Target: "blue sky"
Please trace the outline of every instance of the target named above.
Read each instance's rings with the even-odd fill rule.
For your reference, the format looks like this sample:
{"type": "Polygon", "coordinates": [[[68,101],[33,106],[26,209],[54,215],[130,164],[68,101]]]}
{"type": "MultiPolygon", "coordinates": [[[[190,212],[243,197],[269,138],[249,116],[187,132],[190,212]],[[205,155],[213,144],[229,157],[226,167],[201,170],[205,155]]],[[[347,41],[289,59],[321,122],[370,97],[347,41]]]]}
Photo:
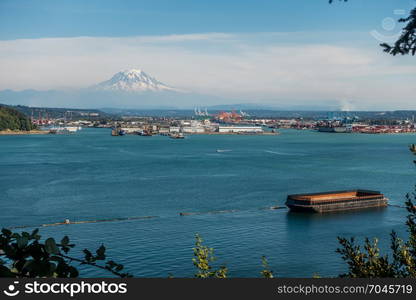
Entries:
{"type": "Polygon", "coordinates": [[[229,33],[242,32],[323,31],[367,31],[380,28],[380,23],[385,17],[394,16],[394,10],[399,8],[408,9],[415,3],[410,0],[352,0],[348,3],[335,3],[329,6],[327,0],[220,0],[201,1],[197,0],[116,0],[1,0],[0,5],[0,39],[36,38],[47,37],[104,36],[165,35],[211,32],[225,32],[229,33]]]}
{"type": "Polygon", "coordinates": [[[330,6],[327,0],[212,0],[208,1],[192,0],[70,0],[0,0],[0,89],[25,90],[74,89],[87,87],[107,79],[120,70],[136,68],[141,69],[169,85],[192,92],[211,95],[232,101],[270,104],[287,102],[312,103],[322,101],[338,103],[340,107],[353,109],[416,108],[414,99],[416,70],[413,57],[392,57],[382,52],[379,42],[393,42],[400,32],[400,25],[395,21],[416,5],[415,0],[351,0],[347,3],[337,1],[330,6]]]}

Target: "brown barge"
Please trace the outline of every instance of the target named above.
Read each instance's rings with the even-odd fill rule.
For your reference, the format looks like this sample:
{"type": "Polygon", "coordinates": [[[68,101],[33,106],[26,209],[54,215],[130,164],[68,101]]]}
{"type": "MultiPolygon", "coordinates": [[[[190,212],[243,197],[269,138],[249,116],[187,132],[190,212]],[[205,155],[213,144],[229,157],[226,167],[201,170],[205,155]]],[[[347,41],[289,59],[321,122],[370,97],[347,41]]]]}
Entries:
{"type": "Polygon", "coordinates": [[[349,190],[345,191],[336,191],[320,193],[300,194],[288,195],[286,204],[291,211],[298,211],[319,213],[330,212],[336,212],[350,210],[364,209],[368,208],[385,207],[388,205],[388,199],[381,193],[377,191],[363,190],[349,190]]]}

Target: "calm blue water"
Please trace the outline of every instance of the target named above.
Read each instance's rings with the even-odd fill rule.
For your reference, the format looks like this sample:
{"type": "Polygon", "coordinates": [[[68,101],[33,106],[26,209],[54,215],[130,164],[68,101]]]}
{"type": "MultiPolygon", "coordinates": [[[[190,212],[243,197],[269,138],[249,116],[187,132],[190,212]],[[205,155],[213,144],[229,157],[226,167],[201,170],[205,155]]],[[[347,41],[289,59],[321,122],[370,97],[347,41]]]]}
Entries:
{"type": "MultiPolygon", "coordinates": [[[[215,249],[219,264],[225,263],[230,268],[230,275],[241,277],[258,277],[261,269],[261,256],[266,255],[272,268],[278,276],[310,277],[315,273],[325,276],[335,276],[345,271],[345,266],[336,252],[337,236],[380,237],[382,247],[387,246],[389,233],[393,228],[405,236],[404,218],[406,210],[394,207],[378,210],[326,215],[289,214],[286,210],[265,210],[261,208],[284,204],[287,194],[342,189],[360,188],[380,190],[388,196],[391,204],[402,204],[406,193],[412,191],[415,181],[414,158],[407,148],[408,144],[416,142],[416,135],[375,135],[333,134],[288,130],[277,136],[191,136],[184,140],[175,140],[164,137],[143,137],[135,136],[111,137],[108,129],[84,129],[78,135],[36,136],[0,136],[0,226],[32,225],[59,222],[67,218],[71,220],[90,220],[119,217],[159,216],[155,219],[72,225],[42,228],[41,233],[59,238],[68,234],[77,245],[73,253],[81,255],[82,248],[96,248],[103,242],[108,248],[108,255],[127,266],[127,270],[136,276],[153,277],[166,277],[170,273],[177,277],[192,276],[194,271],[192,263],[194,234],[200,233],[207,244],[215,249]],[[233,213],[205,214],[180,217],[178,212],[204,212],[236,209],[233,213]],[[216,149],[230,149],[232,152],[216,153],[216,149]]],[[[104,276],[99,271],[88,270],[84,276],[104,276]]]]}

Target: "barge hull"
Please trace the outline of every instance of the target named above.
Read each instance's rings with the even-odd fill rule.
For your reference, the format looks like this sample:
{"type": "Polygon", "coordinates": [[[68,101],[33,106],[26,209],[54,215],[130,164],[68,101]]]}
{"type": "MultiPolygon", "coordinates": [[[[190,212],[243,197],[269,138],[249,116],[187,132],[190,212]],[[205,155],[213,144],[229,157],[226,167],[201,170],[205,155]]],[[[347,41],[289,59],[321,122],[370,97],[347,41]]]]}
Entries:
{"type": "Polygon", "coordinates": [[[290,210],[296,212],[309,212],[316,213],[337,212],[342,211],[355,210],[375,208],[383,208],[388,206],[386,197],[385,199],[376,201],[372,200],[373,201],[361,201],[357,203],[342,203],[327,205],[298,205],[294,204],[294,205],[288,203],[287,205],[290,210]]]}

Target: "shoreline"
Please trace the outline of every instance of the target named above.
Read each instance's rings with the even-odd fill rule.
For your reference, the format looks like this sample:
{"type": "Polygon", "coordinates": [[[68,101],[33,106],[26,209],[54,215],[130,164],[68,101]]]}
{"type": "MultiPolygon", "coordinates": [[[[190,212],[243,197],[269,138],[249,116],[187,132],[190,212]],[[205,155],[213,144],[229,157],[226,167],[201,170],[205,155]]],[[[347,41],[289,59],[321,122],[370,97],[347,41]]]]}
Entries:
{"type": "Polygon", "coordinates": [[[257,133],[242,133],[224,132],[206,132],[202,133],[183,133],[186,135],[247,135],[251,136],[258,135],[279,135],[280,133],[267,132],[257,133]]]}
{"type": "Polygon", "coordinates": [[[47,131],[37,130],[26,131],[22,131],[4,130],[0,131],[0,135],[39,135],[48,134],[51,132],[47,131]]]}

